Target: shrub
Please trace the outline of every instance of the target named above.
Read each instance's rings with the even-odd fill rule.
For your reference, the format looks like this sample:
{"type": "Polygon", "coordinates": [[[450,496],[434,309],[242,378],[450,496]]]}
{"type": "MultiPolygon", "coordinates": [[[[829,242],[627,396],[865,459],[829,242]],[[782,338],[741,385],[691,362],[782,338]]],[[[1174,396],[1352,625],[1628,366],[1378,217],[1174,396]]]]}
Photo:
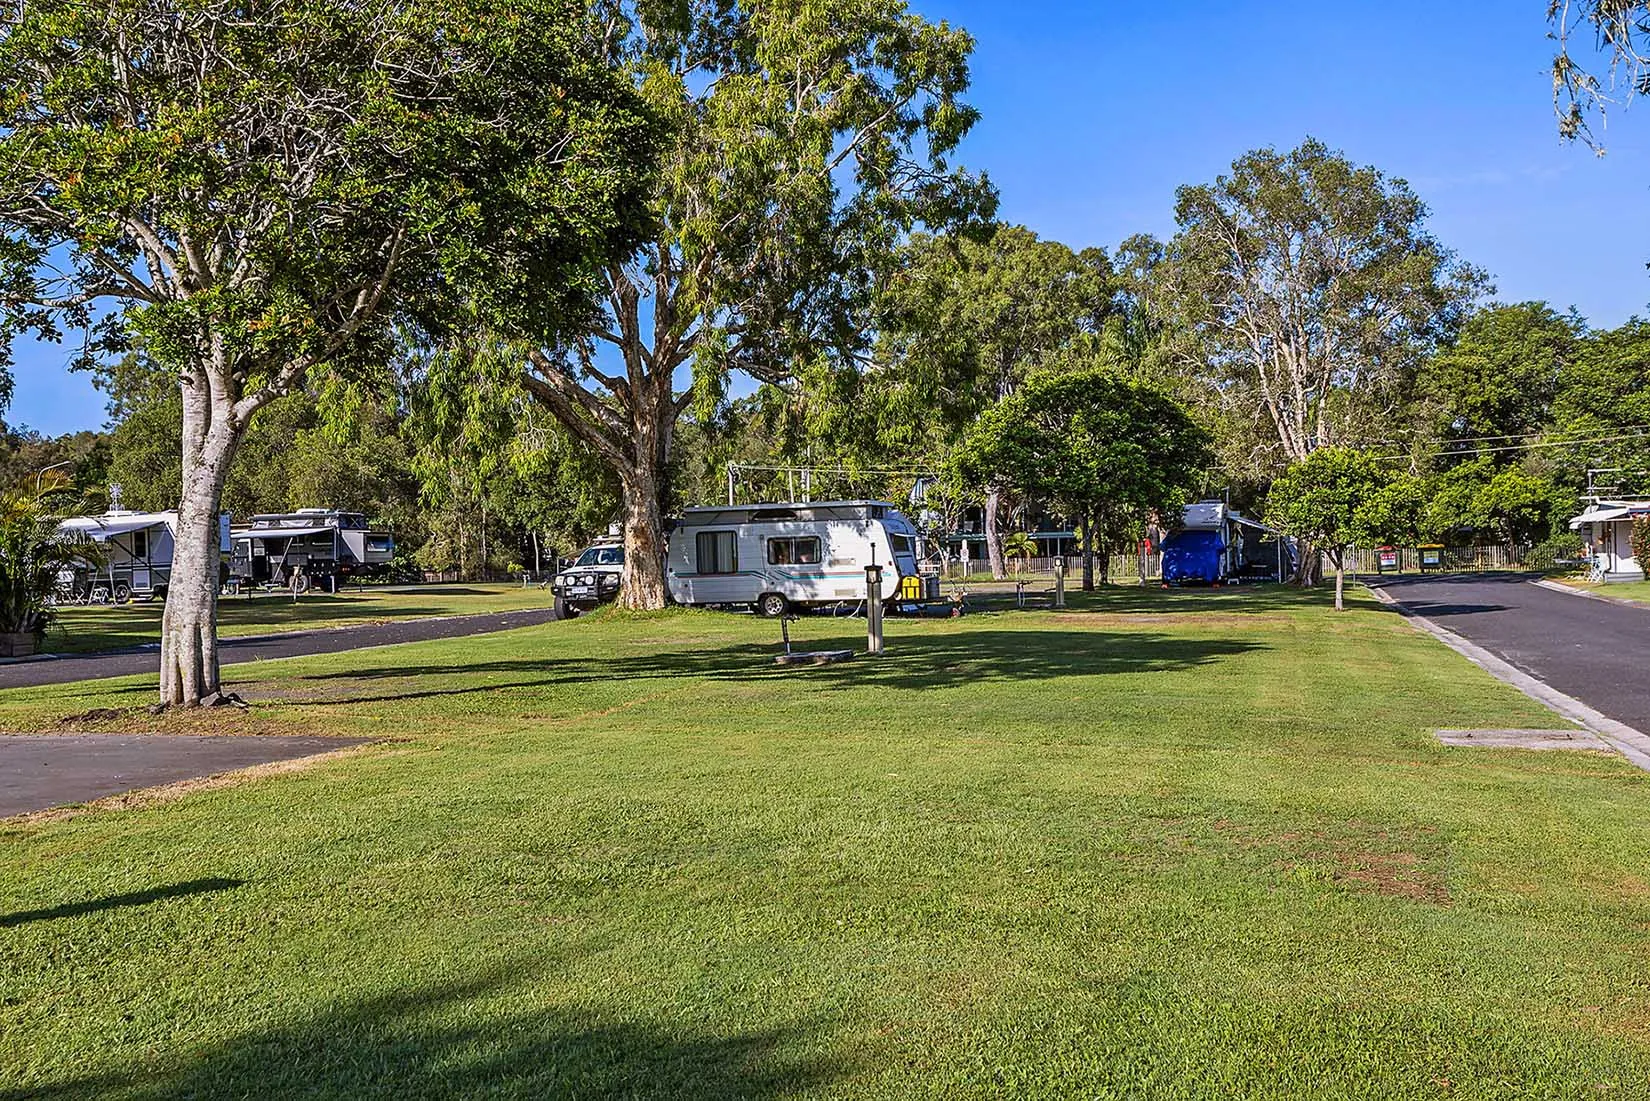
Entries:
{"type": "Polygon", "coordinates": [[[1633,553],[1639,564],[1640,568],[1650,572],[1650,516],[1639,516],[1633,521],[1630,533],[1630,543],[1633,553]]]}
{"type": "Polygon", "coordinates": [[[1578,533],[1569,533],[1553,537],[1532,546],[1525,556],[1524,563],[1529,568],[1545,572],[1557,570],[1572,564],[1581,554],[1583,542],[1578,533]]]}
{"type": "Polygon", "coordinates": [[[53,513],[42,495],[21,488],[0,492],[0,633],[43,634],[54,614],[49,599],[57,587],[60,572],[95,557],[96,550],[78,538],[60,533],[60,518],[53,513]]]}

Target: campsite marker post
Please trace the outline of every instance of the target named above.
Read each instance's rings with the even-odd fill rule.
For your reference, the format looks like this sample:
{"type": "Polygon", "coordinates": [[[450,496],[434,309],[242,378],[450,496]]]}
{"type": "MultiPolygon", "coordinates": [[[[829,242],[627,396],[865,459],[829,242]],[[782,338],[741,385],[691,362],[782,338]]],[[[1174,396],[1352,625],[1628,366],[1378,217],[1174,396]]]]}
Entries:
{"type": "Polygon", "coordinates": [[[867,590],[867,603],[866,608],[868,633],[867,652],[872,655],[882,654],[883,650],[882,604],[880,592],[882,567],[874,562],[865,567],[867,590]]]}
{"type": "Polygon", "coordinates": [[[1053,561],[1054,573],[1054,608],[1059,609],[1065,607],[1065,556],[1055,556],[1053,561]]]}

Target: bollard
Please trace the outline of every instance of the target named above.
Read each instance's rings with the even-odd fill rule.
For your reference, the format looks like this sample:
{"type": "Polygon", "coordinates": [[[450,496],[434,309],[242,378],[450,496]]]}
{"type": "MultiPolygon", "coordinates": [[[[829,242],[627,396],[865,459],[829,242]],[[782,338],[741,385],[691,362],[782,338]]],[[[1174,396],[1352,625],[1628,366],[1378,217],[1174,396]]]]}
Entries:
{"type": "Polygon", "coordinates": [[[1017,608],[1023,609],[1025,605],[1024,587],[1025,583],[1023,579],[1016,579],[1016,604],[1017,608]]]}
{"type": "Polygon", "coordinates": [[[881,654],[883,650],[883,608],[880,589],[882,567],[874,562],[865,567],[867,590],[867,627],[868,631],[867,652],[873,655],[881,654]]]}
{"type": "Polygon", "coordinates": [[[1053,607],[1057,609],[1065,608],[1065,559],[1063,555],[1055,557],[1053,561],[1054,569],[1054,600],[1053,607]]]}

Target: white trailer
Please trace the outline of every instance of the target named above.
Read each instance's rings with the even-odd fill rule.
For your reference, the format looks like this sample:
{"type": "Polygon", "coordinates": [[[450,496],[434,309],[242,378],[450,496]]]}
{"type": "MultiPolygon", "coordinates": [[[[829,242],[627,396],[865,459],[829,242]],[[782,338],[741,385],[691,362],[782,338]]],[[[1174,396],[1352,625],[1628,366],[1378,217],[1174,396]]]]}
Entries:
{"type": "Polygon", "coordinates": [[[839,501],[716,506],[686,509],[672,526],[666,560],[668,586],[672,599],[682,605],[749,605],[765,616],[779,616],[792,606],[806,607],[864,600],[867,592],[866,568],[873,564],[882,567],[880,598],[884,602],[931,597],[917,571],[921,553],[919,530],[891,503],[874,501],[839,501]]]}
{"type": "MultiPolygon", "coordinates": [[[[124,603],[135,597],[143,599],[166,598],[170,582],[178,517],[175,511],[144,513],[117,509],[96,517],[77,517],[64,520],[59,530],[102,545],[101,562],[94,566],[89,562],[66,572],[60,580],[61,595],[68,600],[124,603]]],[[[227,512],[219,517],[220,554],[229,551],[229,518],[227,512]]]]}

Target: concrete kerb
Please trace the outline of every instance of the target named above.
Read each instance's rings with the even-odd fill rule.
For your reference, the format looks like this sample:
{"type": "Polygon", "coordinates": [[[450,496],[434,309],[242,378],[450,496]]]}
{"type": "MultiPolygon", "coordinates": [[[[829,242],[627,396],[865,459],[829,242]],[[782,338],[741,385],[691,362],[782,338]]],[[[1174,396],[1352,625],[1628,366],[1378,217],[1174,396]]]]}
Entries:
{"type": "Polygon", "coordinates": [[[1394,608],[1409,622],[1427,631],[1446,645],[1502,681],[1518,689],[1562,716],[1596,735],[1638,768],[1650,773],[1650,737],[1608,716],[1512,665],[1489,651],[1417,614],[1382,589],[1373,587],[1368,590],[1380,601],[1394,608]]]}
{"type": "Polygon", "coordinates": [[[1573,596],[1644,610],[1647,606],[1642,602],[1619,597],[1610,596],[1603,593],[1579,589],[1557,582],[1545,579],[1534,579],[1531,583],[1549,590],[1573,596]]]}

